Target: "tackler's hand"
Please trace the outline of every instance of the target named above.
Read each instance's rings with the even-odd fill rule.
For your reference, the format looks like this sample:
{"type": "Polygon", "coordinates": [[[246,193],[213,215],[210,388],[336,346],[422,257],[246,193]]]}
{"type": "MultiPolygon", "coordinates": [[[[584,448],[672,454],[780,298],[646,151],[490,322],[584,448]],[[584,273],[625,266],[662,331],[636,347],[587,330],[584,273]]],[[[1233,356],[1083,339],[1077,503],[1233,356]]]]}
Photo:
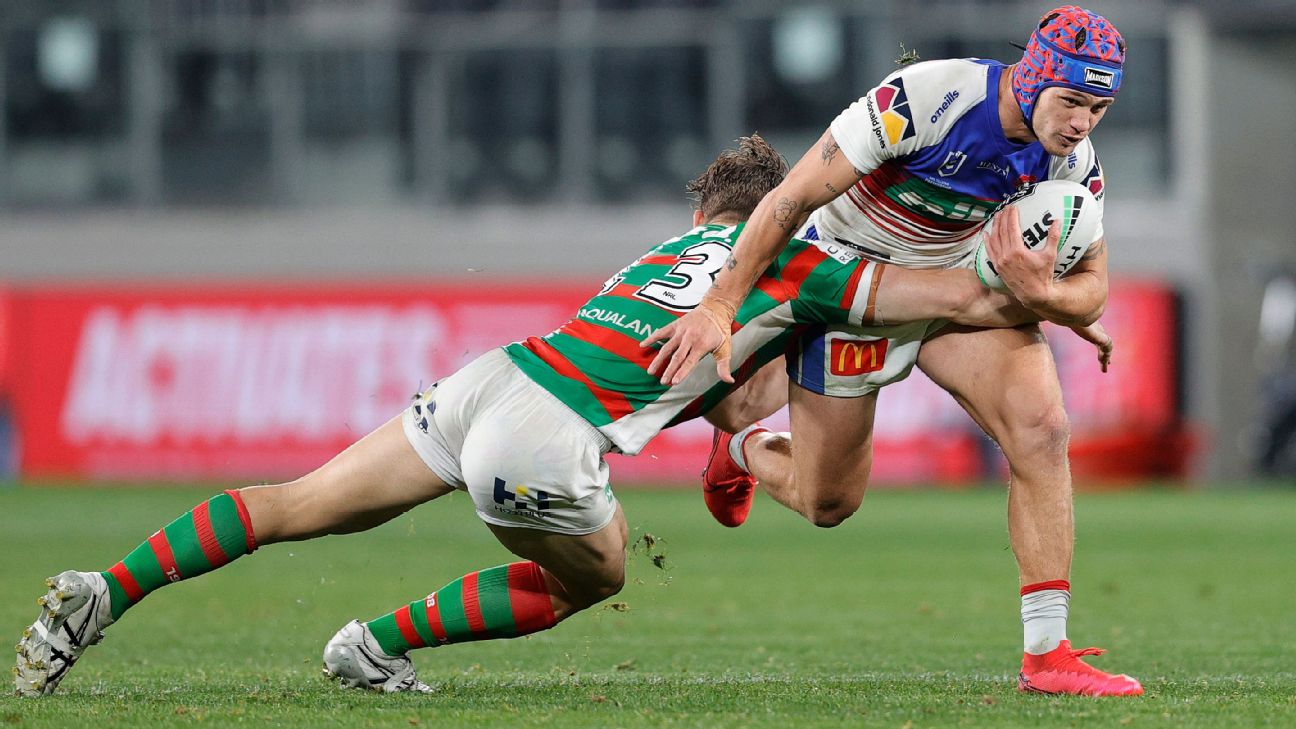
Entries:
{"type": "Polygon", "coordinates": [[[720,379],[729,383],[735,382],[730,370],[731,334],[736,309],[725,302],[705,296],[697,307],[670,324],[658,330],[640,343],[645,348],[657,342],[664,342],[647,371],[653,375],[660,375],[661,385],[673,386],[684,380],[702,357],[709,353],[713,354],[720,379]]]}

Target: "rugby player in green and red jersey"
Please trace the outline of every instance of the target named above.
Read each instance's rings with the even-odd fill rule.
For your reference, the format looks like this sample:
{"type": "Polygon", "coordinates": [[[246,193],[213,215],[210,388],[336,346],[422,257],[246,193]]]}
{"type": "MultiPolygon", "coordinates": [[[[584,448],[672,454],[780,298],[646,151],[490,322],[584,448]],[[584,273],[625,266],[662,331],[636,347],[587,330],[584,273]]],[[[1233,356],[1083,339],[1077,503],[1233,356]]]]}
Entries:
{"type": "Polygon", "coordinates": [[[520,561],[470,573],[379,618],[348,623],[325,645],[325,670],[346,685],[390,692],[431,690],[417,679],[407,653],[413,648],[524,635],[544,629],[617,593],[623,585],[627,525],[608,480],[607,452],[636,453],[663,428],[705,413],[762,365],[782,353],[792,327],[804,323],[855,324],[885,332],[888,326],[940,317],[978,326],[1013,326],[1031,315],[1006,295],[983,288],[972,271],[908,271],[850,257],[836,257],[796,240],[773,262],[737,314],[732,343],[737,382],[720,381],[713,367],[699,367],[683,382],[665,387],[646,370],[657,352],[638,343],[697,304],[728,257],[745,219],[788,170],[782,158],[757,136],[720,156],[689,188],[698,197],[693,229],[656,247],[610,279],[574,318],[555,332],[492,350],[417,396],[409,408],[307,476],[291,482],[224,491],[165,526],[104,572],[68,571],[48,580],[40,616],[21,638],[14,674],[19,695],[39,696],[53,691],[82,652],[129,609],[160,587],[209,572],[263,545],[368,529],[457,489],[467,491],[486,526],[520,561]]]}

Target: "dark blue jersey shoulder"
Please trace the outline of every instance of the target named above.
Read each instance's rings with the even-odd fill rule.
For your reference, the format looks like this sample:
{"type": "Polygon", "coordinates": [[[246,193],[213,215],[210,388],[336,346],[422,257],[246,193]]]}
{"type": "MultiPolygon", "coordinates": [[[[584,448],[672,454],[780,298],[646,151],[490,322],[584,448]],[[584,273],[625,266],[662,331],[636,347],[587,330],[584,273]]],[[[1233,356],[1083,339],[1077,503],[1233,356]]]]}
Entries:
{"type": "MultiPolygon", "coordinates": [[[[1047,179],[1052,158],[1038,142],[1023,144],[1010,141],[1005,137],[998,113],[1000,77],[1006,66],[996,61],[971,59],[988,67],[985,98],[978,104],[968,109],[950,128],[939,142],[898,158],[897,162],[912,176],[938,187],[987,201],[1000,201],[1012,194],[1022,184],[1047,179]]],[[[940,117],[957,91],[951,89],[945,96],[946,102],[926,121],[934,125],[942,121],[940,117]]]]}

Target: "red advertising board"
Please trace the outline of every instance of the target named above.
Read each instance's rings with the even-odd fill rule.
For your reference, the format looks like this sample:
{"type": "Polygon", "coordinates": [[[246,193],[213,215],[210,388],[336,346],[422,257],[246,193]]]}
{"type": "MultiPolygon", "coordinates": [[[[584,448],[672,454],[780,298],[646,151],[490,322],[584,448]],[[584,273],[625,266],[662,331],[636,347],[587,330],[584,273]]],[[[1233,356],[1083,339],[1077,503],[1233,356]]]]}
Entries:
{"type": "Polygon", "coordinates": [[[6,401],[8,394],[8,380],[10,367],[9,362],[12,356],[12,347],[10,319],[10,295],[8,290],[0,285],[0,407],[6,401]]]}
{"type": "MultiPolygon", "coordinates": [[[[216,284],[29,288],[15,292],[9,305],[10,390],[21,438],[21,470],[25,477],[134,480],[269,480],[297,476],[319,464],[402,409],[414,393],[495,345],[549,331],[564,322],[591,293],[589,286],[467,280],[421,284],[222,285],[216,284]]],[[[1101,375],[1091,347],[1068,332],[1051,332],[1079,449],[1086,442],[1166,433],[1178,429],[1173,297],[1163,286],[1128,284],[1114,288],[1105,323],[1118,342],[1115,371],[1101,375]]],[[[879,401],[874,474],[880,482],[974,481],[984,473],[985,441],[950,397],[918,374],[884,391],[879,401]]],[[[700,470],[710,443],[710,427],[700,420],[665,431],[639,458],[612,457],[615,481],[691,482],[700,470]]],[[[771,426],[785,428],[786,420],[777,415],[771,426]]],[[[4,306],[0,297],[0,332],[4,331],[4,306]]]]}

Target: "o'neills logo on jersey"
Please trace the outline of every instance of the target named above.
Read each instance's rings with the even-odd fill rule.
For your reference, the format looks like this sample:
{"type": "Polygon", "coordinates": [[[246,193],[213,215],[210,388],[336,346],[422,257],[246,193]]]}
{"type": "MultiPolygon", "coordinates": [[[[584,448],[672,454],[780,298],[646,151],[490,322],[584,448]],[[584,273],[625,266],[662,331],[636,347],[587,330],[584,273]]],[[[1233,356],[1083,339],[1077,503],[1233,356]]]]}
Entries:
{"type": "Polygon", "coordinates": [[[942,104],[930,118],[930,122],[935,124],[943,114],[959,96],[959,91],[951,91],[945,95],[944,99],[942,104]]]}
{"type": "Polygon", "coordinates": [[[840,339],[831,341],[829,371],[834,376],[857,376],[878,371],[883,368],[888,344],[887,339],[871,340],[847,340],[840,339]]]}
{"type": "Polygon", "coordinates": [[[1108,70],[1091,67],[1085,67],[1084,82],[1087,86],[1092,86],[1111,91],[1115,77],[1113,72],[1108,70]]]}

